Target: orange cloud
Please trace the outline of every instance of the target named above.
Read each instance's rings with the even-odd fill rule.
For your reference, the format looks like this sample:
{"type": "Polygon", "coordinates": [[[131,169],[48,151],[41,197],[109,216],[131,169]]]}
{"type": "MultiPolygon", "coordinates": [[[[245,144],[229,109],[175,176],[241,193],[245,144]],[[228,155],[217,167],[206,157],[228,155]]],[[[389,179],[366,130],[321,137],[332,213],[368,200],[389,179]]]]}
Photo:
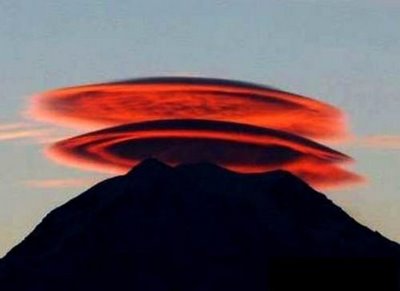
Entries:
{"type": "Polygon", "coordinates": [[[261,172],[278,169],[287,169],[315,186],[324,187],[330,187],[362,181],[361,177],[341,168],[341,164],[353,161],[349,157],[322,145],[296,135],[271,129],[230,122],[203,120],[159,120],[150,122],[136,123],[105,129],[58,142],[48,149],[47,153],[49,157],[61,163],[82,168],[104,172],[122,173],[128,170],[144,159],[151,157],[156,158],[171,165],[175,165],[183,163],[212,162],[238,172],[261,172]]]}
{"type": "Polygon", "coordinates": [[[251,125],[267,127],[291,132],[308,137],[319,138],[334,138],[343,137],[346,133],[342,113],[335,107],[310,98],[268,87],[244,82],[226,80],[188,77],[165,77],[156,78],[139,79],[121,82],[107,83],[65,88],[46,92],[35,97],[28,111],[29,115],[37,119],[80,128],[84,126],[90,128],[98,128],[136,122],[167,119],[203,119],[238,122],[251,125]]]}
{"type": "Polygon", "coordinates": [[[238,172],[260,172],[278,169],[287,169],[316,187],[336,187],[361,182],[363,178],[343,168],[344,164],[353,161],[350,157],[306,138],[342,141],[348,135],[342,112],[333,106],[307,97],[260,85],[230,80],[188,77],[166,77],[141,79],[64,88],[39,94],[34,98],[28,111],[29,115],[37,119],[78,128],[108,128],[57,142],[46,150],[47,156],[60,163],[84,169],[117,173],[125,172],[145,158],[153,157],[171,165],[198,162],[212,162],[238,172]]]}
{"type": "Polygon", "coordinates": [[[24,181],[24,183],[27,187],[32,188],[61,188],[80,187],[89,186],[95,181],[91,179],[44,179],[42,180],[30,180],[24,181]]]}

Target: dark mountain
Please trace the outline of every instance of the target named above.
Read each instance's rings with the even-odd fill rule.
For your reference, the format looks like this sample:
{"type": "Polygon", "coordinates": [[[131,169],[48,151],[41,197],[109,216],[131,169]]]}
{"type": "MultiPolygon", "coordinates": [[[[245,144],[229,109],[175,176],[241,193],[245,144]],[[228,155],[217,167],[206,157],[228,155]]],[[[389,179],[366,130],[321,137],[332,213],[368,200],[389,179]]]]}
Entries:
{"type": "Polygon", "coordinates": [[[300,179],[285,171],[277,171],[261,174],[237,174],[211,164],[182,165],[173,168],[154,160],[146,160],[126,174],[102,182],[48,214],[30,235],[6,255],[0,262],[0,290],[42,291],[53,290],[139,290],[169,291],[254,290],[397,290],[399,246],[356,222],[322,194],[315,191],[300,179]]]}

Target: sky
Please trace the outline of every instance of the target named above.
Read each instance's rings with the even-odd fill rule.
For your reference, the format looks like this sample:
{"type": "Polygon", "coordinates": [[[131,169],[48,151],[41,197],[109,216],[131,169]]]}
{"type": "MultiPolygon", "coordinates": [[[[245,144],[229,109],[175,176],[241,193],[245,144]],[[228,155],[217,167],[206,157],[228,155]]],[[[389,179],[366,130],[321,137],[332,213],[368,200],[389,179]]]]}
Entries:
{"type": "Polygon", "coordinates": [[[355,158],[351,169],[367,178],[367,184],[343,189],[325,191],[328,197],[347,211],[360,222],[392,239],[400,242],[400,190],[400,118],[398,112],[400,108],[400,5],[399,1],[363,0],[344,1],[334,0],[299,0],[193,1],[189,0],[151,1],[55,1],[42,0],[33,5],[28,1],[0,1],[0,162],[0,256],[25,237],[51,209],[64,203],[92,185],[110,175],[70,168],[53,162],[42,153],[48,141],[84,133],[84,129],[61,128],[29,119],[26,113],[32,96],[44,91],[62,87],[150,76],[167,76],[176,75],[213,77],[247,81],[268,85],[307,96],[335,106],[345,112],[352,135],[347,141],[332,143],[332,147],[355,158]]]}

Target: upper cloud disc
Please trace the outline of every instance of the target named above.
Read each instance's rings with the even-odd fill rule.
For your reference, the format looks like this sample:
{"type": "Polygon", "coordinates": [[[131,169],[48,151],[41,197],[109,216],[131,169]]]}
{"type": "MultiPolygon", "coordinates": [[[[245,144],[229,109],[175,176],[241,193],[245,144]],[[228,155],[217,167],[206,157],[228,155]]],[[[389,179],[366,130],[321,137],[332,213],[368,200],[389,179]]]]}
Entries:
{"type": "Polygon", "coordinates": [[[30,115],[40,120],[55,122],[64,125],[78,127],[98,128],[123,124],[155,120],[170,119],[204,119],[237,122],[258,126],[263,126],[314,138],[337,138],[345,135],[345,128],[340,110],[330,105],[313,99],[264,86],[248,83],[221,79],[182,77],[159,77],[88,85],[58,89],[40,94],[35,98],[29,111],[30,115]]]}

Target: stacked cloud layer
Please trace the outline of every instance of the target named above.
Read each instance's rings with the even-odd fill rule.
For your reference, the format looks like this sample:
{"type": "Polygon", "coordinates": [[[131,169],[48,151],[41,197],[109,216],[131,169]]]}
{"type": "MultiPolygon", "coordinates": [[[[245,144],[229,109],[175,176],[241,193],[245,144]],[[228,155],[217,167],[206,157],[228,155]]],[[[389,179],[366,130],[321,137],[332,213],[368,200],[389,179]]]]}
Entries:
{"type": "Polygon", "coordinates": [[[60,89],[44,93],[35,98],[30,111],[35,118],[69,126],[98,128],[107,126],[111,127],[62,141],[51,146],[48,150],[49,156],[57,161],[77,167],[108,172],[125,171],[145,158],[153,157],[170,164],[201,162],[212,162],[239,172],[259,172],[276,169],[287,169],[315,186],[337,186],[360,181],[361,177],[342,168],[343,163],[351,161],[351,158],[306,138],[323,139],[337,139],[346,135],[345,128],[341,112],[332,106],[313,99],[258,85],[235,81],[199,78],[149,78],[128,81],[80,86],[60,89]]]}

